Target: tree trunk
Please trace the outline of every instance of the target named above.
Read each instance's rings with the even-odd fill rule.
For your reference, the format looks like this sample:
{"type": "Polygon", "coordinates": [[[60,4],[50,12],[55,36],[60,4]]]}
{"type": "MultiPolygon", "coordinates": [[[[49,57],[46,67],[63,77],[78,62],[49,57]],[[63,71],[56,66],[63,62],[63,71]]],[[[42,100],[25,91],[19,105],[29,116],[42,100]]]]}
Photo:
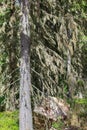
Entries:
{"type": "Polygon", "coordinates": [[[22,14],[21,23],[22,27],[21,36],[21,56],[20,71],[20,78],[21,76],[20,85],[20,130],[33,130],[32,117],[31,103],[30,92],[31,83],[30,74],[30,33],[29,22],[28,18],[29,14],[29,1],[27,0],[21,0],[21,4],[20,2],[22,14]]]}

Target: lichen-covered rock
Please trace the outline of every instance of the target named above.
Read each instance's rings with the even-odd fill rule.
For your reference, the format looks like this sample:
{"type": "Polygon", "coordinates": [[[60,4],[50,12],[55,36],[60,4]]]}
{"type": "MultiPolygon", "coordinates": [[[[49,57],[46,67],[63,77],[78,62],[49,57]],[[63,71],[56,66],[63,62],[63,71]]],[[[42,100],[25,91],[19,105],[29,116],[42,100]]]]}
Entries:
{"type": "Polygon", "coordinates": [[[39,106],[35,106],[34,112],[42,115],[49,119],[56,120],[59,118],[57,117],[67,117],[67,113],[69,112],[69,105],[65,103],[63,99],[58,99],[54,97],[49,97],[47,98],[43,98],[41,104],[39,106]]]}
{"type": "Polygon", "coordinates": [[[63,120],[65,120],[67,118],[69,111],[69,105],[67,103],[66,104],[64,100],[58,98],[58,99],[54,97],[49,97],[47,98],[43,98],[41,104],[37,106],[35,106],[34,111],[34,120],[35,126],[39,127],[40,128],[41,126],[45,128],[46,126],[50,128],[52,124],[53,121],[57,121],[59,117],[60,118],[63,120]]]}

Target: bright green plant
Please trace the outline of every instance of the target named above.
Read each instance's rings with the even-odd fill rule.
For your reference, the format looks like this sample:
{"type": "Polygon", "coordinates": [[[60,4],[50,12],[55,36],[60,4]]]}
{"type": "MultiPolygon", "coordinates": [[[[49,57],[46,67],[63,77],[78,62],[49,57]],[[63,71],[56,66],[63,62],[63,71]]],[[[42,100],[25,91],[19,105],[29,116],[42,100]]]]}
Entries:
{"type": "Polygon", "coordinates": [[[62,130],[64,126],[64,123],[60,118],[57,122],[53,122],[52,127],[58,130],[62,130]]]}
{"type": "Polygon", "coordinates": [[[19,122],[18,124],[18,112],[16,111],[14,112],[4,112],[0,113],[0,130],[18,130],[19,129],[18,126],[19,122]]]}
{"type": "Polygon", "coordinates": [[[76,99],[75,102],[79,104],[86,105],[87,105],[87,99],[85,98],[81,99],[76,99]]]}

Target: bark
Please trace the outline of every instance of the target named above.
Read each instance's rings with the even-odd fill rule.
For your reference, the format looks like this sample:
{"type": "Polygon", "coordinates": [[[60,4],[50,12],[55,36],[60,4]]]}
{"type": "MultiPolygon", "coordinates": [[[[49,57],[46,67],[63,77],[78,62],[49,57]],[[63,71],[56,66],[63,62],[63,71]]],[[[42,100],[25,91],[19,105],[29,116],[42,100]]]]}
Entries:
{"type": "Polygon", "coordinates": [[[33,130],[32,115],[31,104],[30,89],[31,85],[30,72],[30,33],[29,22],[28,18],[29,12],[29,1],[27,0],[21,0],[21,4],[20,2],[22,14],[21,23],[22,27],[21,36],[21,56],[20,71],[20,78],[21,76],[20,85],[20,130],[33,130]]]}

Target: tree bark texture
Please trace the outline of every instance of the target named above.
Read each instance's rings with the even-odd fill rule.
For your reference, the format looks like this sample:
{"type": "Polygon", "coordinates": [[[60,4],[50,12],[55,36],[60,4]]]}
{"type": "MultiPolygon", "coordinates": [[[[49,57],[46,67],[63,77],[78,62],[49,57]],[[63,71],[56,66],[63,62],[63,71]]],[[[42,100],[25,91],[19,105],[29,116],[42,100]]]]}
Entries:
{"type": "Polygon", "coordinates": [[[31,104],[30,89],[31,85],[30,72],[30,30],[28,17],[29,15],[29,0],[21,0],[20,4],[21,6],[22,15],[21,20],[22,29],[21,34],[21,56],[20,71],[21,80],[20,81],[20,130],[33,130],[32,115],[31,104]]]}

